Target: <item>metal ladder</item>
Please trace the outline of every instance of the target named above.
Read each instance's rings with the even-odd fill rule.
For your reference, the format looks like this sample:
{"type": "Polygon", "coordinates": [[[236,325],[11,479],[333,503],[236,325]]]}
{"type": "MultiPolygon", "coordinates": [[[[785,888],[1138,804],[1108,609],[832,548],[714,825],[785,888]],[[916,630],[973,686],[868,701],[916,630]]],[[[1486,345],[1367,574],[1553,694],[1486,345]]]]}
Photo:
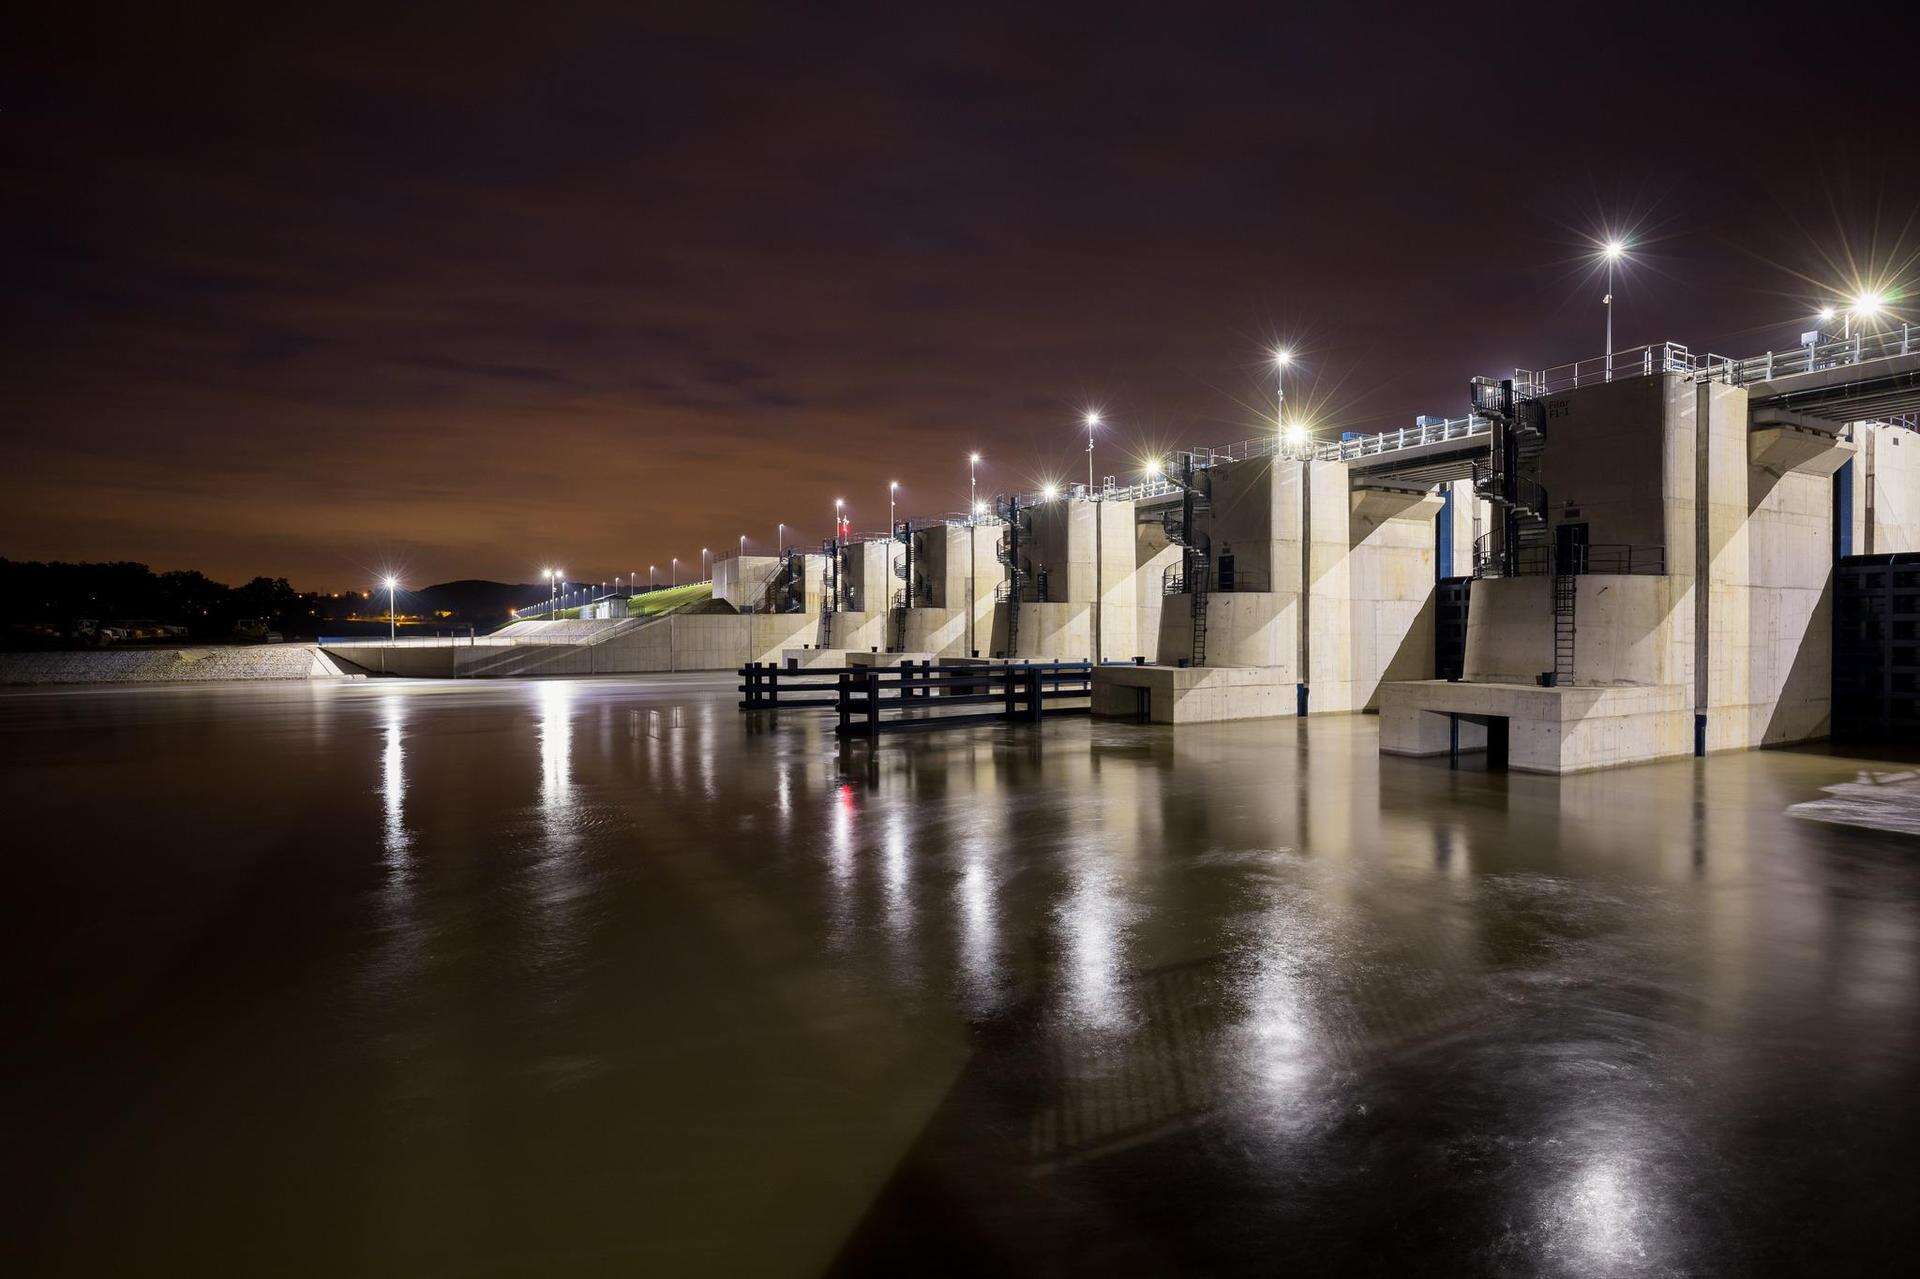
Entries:
{"type": "Polygon", "coordinates": [[[1574,680],[1576,627],[1577,576],[1570,574],[1556,574],[1552,579],[1552,600],[1554,627],[1553,675],[1555,686],[1571,686],[1574,680]]]}
{"type": "Polygon", "coordinates": [[[1191,591],[1192,611],[1192,634],[1190,654],[1191,664],[1196,667],[1206,666],[1207,619],[1208,607],[1208,570],[1202,566],[1188,582],[1191,591]]]}

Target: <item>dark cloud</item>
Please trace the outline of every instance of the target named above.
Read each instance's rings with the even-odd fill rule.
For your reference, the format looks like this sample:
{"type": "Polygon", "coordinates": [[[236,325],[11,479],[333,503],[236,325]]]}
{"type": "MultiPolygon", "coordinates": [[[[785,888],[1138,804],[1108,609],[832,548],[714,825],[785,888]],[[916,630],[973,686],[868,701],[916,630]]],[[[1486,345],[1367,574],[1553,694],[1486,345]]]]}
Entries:
{"type": "Polygon", "coordinates": [[[937,14],[923,6],[400,6],[43,7],[9,44],[0,132],[6,277],[0,551],[20,557],[127,558],[343,587],[392,558],[421,578],[524,577],[552,558],[601,577],[787,523],[819,537],[836,496],[871,516],[896,478],[914,509],[955,509],[976,446],[996,486],[1080,470],[1079,406],[1097,400],[1114,424],[1098,460],[1115,473],[1146,448],[1247,438],[1269,397],[1261,350],[1283,337],[1303,352],[1298,391],[1329,429],[1366,429],[1460,408],[1467,375],[1594,354],[1601,325],[1585,243],[1609,219],[1640,228],[1638,264],[1618,288],[1620,345],[1669,339],[1741,352],[1789,342],[1822,285],[1914,250],[1910,112],[1872,58],[1913,44],[1907,12],[1858,9],[1830,20],[1670,5],[1596,13],[1528,7],[1058,7],[937,14]]]}

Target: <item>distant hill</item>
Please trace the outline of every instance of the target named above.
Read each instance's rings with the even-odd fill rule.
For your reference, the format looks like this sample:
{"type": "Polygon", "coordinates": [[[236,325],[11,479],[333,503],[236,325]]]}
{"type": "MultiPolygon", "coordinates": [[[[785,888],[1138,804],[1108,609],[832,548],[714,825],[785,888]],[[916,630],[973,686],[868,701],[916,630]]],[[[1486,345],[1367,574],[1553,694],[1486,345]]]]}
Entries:
{"type": "Polygon", "coordinates": [[[406,604],[407,611],[429,616],[444,610],[453,614],[453,620],[470,625],[482,625],[505,621],[511,609],[547,600],[550,588],[542,584],[518,585],[482,580],[460,580],[428,586],[412,592],[406,604]]]}

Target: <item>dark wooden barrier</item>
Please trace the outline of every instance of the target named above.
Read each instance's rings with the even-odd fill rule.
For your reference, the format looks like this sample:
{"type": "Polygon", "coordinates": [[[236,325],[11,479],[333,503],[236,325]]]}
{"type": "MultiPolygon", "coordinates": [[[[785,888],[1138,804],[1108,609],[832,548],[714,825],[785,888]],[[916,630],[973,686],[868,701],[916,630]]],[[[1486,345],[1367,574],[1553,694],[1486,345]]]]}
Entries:
{"type": "Polygon", "coordinates": [[[1066,701],[1089,702],[1092,693],[1090,663],[1049,663],[936,667],[926,663],[892,668],[859,668],[840,673],[836,678],[837,729],[842,736],[877,736],[880,732],[899,729],[944,727],[989,722],[1039,722],[1044,715],[1086,714],[1088,705],[1060,705],[1066,701]],[[966,707],[994,708],[968,711],[966,707]]]}

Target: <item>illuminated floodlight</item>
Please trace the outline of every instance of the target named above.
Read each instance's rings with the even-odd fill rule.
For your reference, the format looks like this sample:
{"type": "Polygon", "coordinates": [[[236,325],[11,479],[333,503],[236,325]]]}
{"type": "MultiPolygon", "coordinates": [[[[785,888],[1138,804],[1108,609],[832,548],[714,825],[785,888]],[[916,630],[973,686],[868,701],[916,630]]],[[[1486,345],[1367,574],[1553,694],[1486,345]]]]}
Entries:
{"type": "Polygon", "coordinates": [[[979,463],[982,459],[981,454],[974,452],[969,455],[969,462],[975,464],[979,463]]]}
{"type": "Polygon", "coordinates": [[[987,511],[987,504],[983,501],[975,501],[973,505],[973,513],[976,515],[984,515],[987,511]]]}
{"type": "Polygon", "coordinates": [[[1057,499],[1059,495],[1059,490],[1056,484],[1046,484],[1042,491],[1042,497],[1044,501],[1052,501],[1057,499]]]}
{"type": "Polygon", "coordinates": [[[1303,461],[1311,460],[1314,450],[1313,435],[1307,426],[1297,421],[1281,428],[1278,451],[1282,457],[1292,460],[1303,461]]]}
{"type": "Polygon", "coordinates": [[[1853,308],[1854,313],[1862,316],[1871,317],[1879,314],[1883,308],[1885,303],[1882,295],[1876,292],[1863,292],[1854,299],[1853,308]]]}
{"type": "Polygon", "coordinates": [[[1835,308],[1830,306],[1822,308],[1818,314],[1818,319],[1824,322],[1833,320],[1837,313],[1835,308]]]}
{"type": "Polygon", "coordinates": [[[1084,423],[1089,429],[1099,426],[1101,422],[1100,414],[1096,411],[1088,411],[1084,417],[1084,423]]]}
{"type": "Polygon", "coordinates": [[[1603,256],[1610,261],[1618,261],[1624,256],[1627,247],[1624,242],[1618,239],[1610,239],[1602,247],[1603,256]]]}
{"type": "Polygon", "coordinates": [[[383,580],[383,586],[390,591],[397,589],[397,579],[390,576],[383,580]]]}
{"type": "Polygon", "coordinates": [[[1149,460],[1146,466],[1146,473],[1151,477],[1159,477],[1162,473],[1163,469],[1163,465],[1160,459],[1156,458],[1149,460]]]}
{"type": "Polygon", "coordinates": [[[1273,363],[1278,367],[1285,368],[1290,364],[1293,357],[1291,351],[1286,348],[1277,348],[1272,354],[1273,363]]]}

